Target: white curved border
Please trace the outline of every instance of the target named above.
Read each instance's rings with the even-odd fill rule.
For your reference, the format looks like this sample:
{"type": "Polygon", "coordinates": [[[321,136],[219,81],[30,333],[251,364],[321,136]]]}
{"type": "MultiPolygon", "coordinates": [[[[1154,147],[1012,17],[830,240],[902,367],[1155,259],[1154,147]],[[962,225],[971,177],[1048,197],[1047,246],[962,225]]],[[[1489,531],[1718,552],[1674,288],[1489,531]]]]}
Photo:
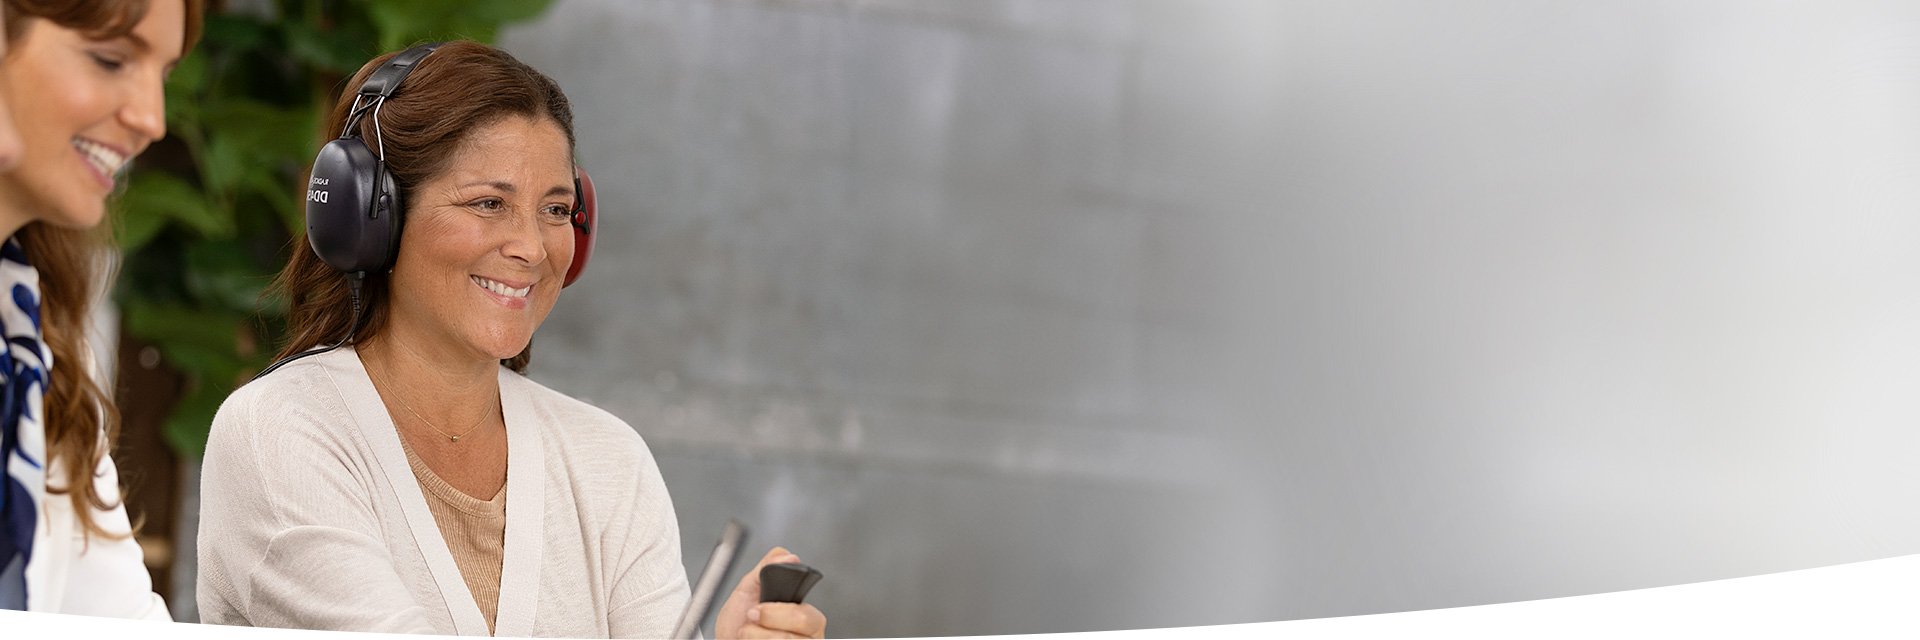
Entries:
{"type": "MultiPolygon", "coordinates": [[[[1195,637],[1222,638],[1369,638],[1396,637],[1547,638],[1920,637],[1920,554],[1887,559],[1727,580],[1573,597],[1459,608],[1336,618],[1188,628],[998,637],[1097,638],[1133,640],[1195,637]]],[[[308,640],[343,637],[336,633],[143,622],[0,610],[0,628],[9,637],[230,638],[308,640]]],[[[418,638],[383,634],[352,634],[356,637],[418,638]]]]}

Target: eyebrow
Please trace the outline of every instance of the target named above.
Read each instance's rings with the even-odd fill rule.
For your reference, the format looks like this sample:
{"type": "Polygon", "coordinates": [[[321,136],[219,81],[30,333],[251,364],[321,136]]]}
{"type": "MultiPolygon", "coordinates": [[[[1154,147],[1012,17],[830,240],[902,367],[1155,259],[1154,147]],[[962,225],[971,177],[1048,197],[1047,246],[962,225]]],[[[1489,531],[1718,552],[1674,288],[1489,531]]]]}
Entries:
{"type": "MultiPolygon", "coordinates": [[[[107,39],[124,39],[135,48],[136,53],[144,55],[153,51],[152,45],[143,37],[136,32],[128,31],[129,32],[107,39]]],[[[174,57],[166,62],[165,67],[169,73],[174,69],[185,55],[174,57]]]]}
{"type": "Polygon", "coordinates": [[[129,32],[119,36],[129,41],[139,52],[144,53],[152,50],[151,44],[137,33],[129,31],[129,32]]]}
{"type": "MultiPolygon", "coordinates": [[[[466,188],[482,186],[489,187],[508,193],[517,193],[517,187],[511,183],[503,181],[488,181],[484,180],[472,182],[462,185],[462,188],[466,188]]],[[[573,189],[569,186],[554,186],[546,192],[545,196],[568,195],[573,195],[573,189]]]]}
{"type": "MultiPolygon", "coordinates": [[[[153,48],[150,42],[136,32],[129,31],[114,37],[127,40],[135,48],[137,53],[144,54],[152,52],[153,48]]],[[[182,55],[173,57],[164,65],[169,72],[184,58],[184,51],[182,55]]]]}

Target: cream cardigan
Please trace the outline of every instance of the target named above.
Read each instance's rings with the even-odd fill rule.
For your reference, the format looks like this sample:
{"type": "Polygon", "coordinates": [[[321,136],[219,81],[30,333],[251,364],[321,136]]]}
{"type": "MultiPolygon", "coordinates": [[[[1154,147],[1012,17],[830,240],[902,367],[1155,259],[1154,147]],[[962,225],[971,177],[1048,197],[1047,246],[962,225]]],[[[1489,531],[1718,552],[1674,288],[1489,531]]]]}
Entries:
{"type": "MultiPolygon", "coordinates": [[[[214,421],[203,464],[199,545],[198,604],[204,623],[314,629],[488,635],[488,628],[455,565],[402,451],[397,433],[354,350],[345,348],[293,363],[236,391],[223,404],[214,421]]],[[[500,636],[666,637],[689,598],[674,511],[655,462],[635,430],[608,413],[544,387],[502,367],[498,376],[508,439],[507,520],[496,630],[500,636]]]]}

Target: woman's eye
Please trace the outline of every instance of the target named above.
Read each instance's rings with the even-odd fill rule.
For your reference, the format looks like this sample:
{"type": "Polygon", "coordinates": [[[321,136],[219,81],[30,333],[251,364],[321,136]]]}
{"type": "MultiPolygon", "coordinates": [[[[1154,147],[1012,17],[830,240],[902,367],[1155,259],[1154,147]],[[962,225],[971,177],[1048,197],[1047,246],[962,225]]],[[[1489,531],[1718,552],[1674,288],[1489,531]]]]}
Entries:
{"type": "Polygon", "coordinates": [[[544,214],[550,219],[561,220],[570,220],[572,212],[571,208],[565,205],[555,204],[549,204],[543,210],[544,214]]]}
{"type": "Polygon", "coordinates": [[[117,71],[124,67],[125,63],[124,61],[112,55],[99,53],[90,53],[89,55],[96,65],[107,71],[117,71]]]}
{"type": "Polygon", "coordinates": [[[498,211],[504,208],[504,201],[497,198],[485,198],[474,202],[471,206],[480,210],[490,212],[498,211]]]}

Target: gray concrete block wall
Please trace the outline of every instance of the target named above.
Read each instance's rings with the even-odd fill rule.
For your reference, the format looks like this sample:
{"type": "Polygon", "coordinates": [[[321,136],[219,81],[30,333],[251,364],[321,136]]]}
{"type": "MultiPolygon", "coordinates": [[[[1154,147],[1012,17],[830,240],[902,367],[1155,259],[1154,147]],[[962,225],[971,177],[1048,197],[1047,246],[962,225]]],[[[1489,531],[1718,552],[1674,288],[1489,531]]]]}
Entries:
{"type": "Polygon", "coordinates": [[[561,0],[547,17],[504,34],[502,45],[560,80],[575,100],[581,160],[596,176],[609,212],[591,274],[567,293],[537,339],[536,378],[614,411],[648,438],[677,501],[689,568],[697,568],[727,516],[756,525],[756,542],[789,544],[828,573],[817,592],[839,636],[986,634],[1224,623],[1466,605],[1673,584],[1915,552],[1914,497],[1912,404],[1900,383],[1920,378],[1914,287],[1920,129],[1911,123],[1918,15],[1898,2],[1752,7],[1743,3],[1282,3],[1258,1],[561,0]]]}

